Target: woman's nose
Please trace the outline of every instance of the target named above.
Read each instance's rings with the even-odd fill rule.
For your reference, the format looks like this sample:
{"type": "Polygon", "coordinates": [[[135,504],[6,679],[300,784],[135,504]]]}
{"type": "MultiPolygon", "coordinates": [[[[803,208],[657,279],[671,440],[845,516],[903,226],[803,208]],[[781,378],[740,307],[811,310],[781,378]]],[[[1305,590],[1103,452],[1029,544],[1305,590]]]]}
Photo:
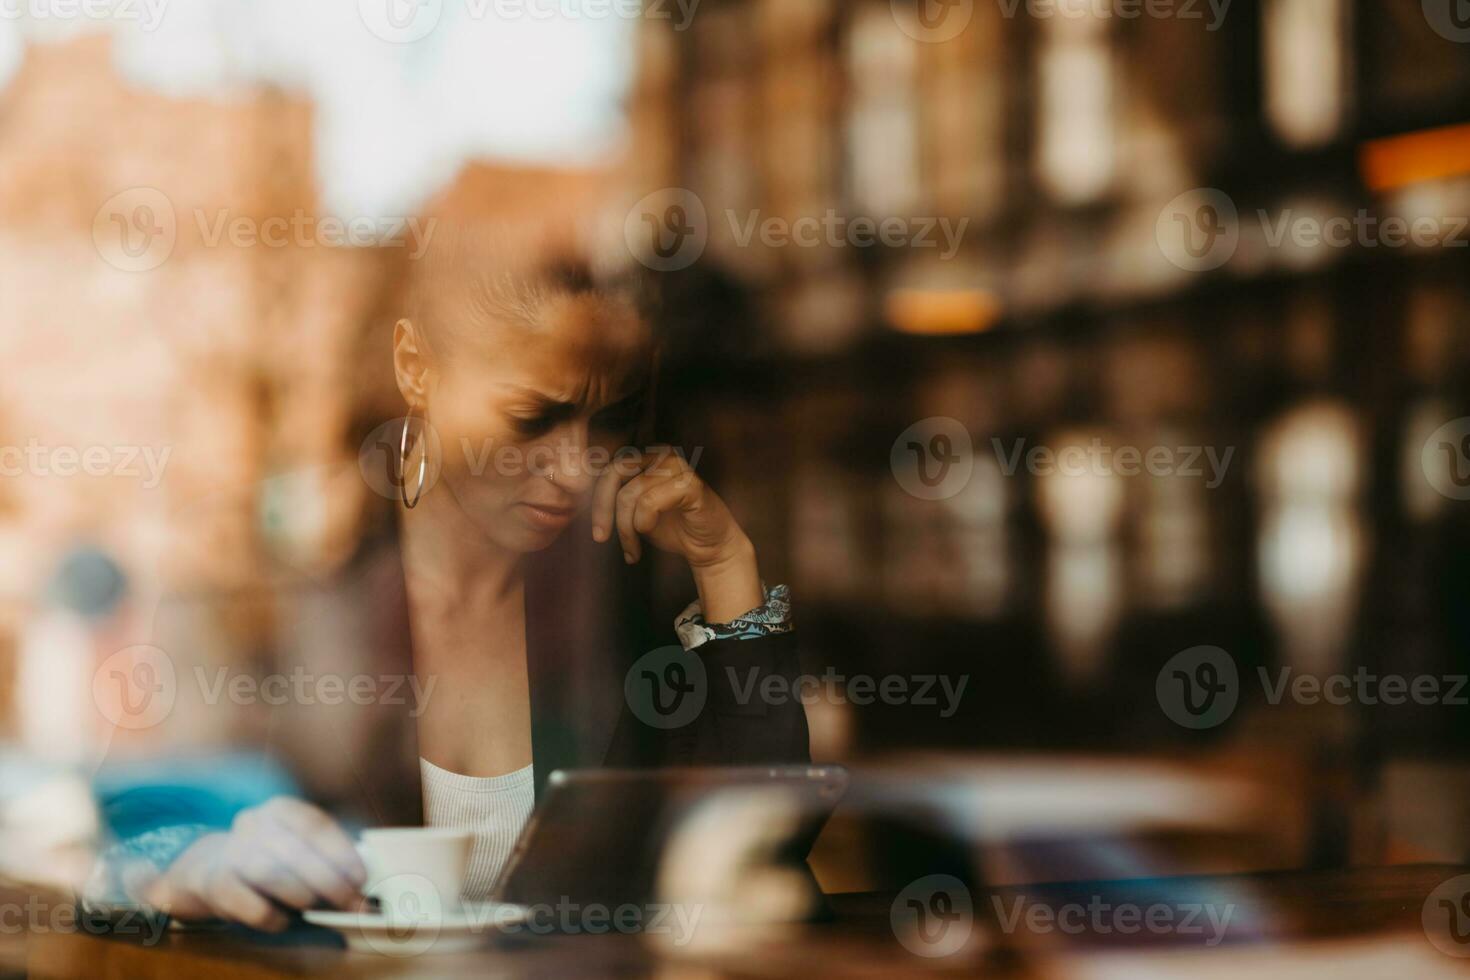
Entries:
{"type": "Polygon", "coordinates": [[[596,479],[596,474],[592,473],[588,457],[588,431],[585,425],[568,426],[560,436],[552,464],[551,475],[555,483],[567,492],[579,496],[590,492],[596,479]]]}

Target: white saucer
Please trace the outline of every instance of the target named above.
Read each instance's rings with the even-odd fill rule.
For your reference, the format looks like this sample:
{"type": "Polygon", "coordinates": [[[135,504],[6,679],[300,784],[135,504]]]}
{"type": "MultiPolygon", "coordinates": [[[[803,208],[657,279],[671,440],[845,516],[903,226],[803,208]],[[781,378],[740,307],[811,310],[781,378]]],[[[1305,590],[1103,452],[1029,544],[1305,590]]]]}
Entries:
{"type": "Polygon", "coordinates": [[[412,956],[427,953],[455,953],[479,948],[506,928],[526,922],[531,910],[519,905],[489,902],[465,902],[461,911],[440,917],[425,916],[420,924],[391,929],[383,914],[329,910],[308,910],[303,913],[306,922],[336,931],[344,937],[350,950],[393,956],[412,956]]]}

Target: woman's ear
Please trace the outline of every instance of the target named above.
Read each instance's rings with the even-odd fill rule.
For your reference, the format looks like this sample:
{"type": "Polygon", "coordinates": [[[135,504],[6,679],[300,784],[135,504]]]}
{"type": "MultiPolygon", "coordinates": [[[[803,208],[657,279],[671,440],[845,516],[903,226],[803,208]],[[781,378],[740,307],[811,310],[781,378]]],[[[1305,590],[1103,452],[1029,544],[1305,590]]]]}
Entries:
{"type": "Polygon", "coordinates": [[[395,325],[393,336],[393,361],[395,380],[399,391],[410,409],[421,409],[426,405],[428,398],[430,369],[422,336],[410,319],[399,319],[395,325]]]}

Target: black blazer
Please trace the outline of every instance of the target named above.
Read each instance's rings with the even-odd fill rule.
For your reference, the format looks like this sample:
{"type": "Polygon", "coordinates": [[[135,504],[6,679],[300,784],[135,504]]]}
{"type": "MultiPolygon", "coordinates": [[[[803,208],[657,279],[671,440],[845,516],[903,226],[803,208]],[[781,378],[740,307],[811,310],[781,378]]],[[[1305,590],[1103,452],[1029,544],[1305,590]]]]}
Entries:
{"type": "MultiPolygon", "coordinates": [[[[766,703],[757,695],[765,678],[778,674],[793,693],[799,671],[795,632],[760,638],[712,641],[683,655],[701,661],[706,685],[703,708],[688,723],[671,729],[649,726],[630,706],[623,687],[630,668],[643,653],[679,644],[671,621],[655,622],[649,617],[649,553],[638,566],[627,567],[616,544],[594,544],[586,519],[575,522],[549,550],[529,556],[525,589],[527,645],[535,781],[538,797],[551,771],[564,768],[800,763],[809,762],[808,727],[802,703],[793,696],[766,703]]],[[[340,814],[370,825],[422,823],[417,737],[409,703],[352,708],[374,714],[369,724],[355,719],[349,729],[359,735],[332,747],[351,769],[349,782],[323,803],[340,814]]],[[[397,554],[396,527],[389,526],[371,539],[339,583],[326,586],[366,615],[369,669],[411,672],[412,657],[402,567],[397,554]]],[[[290,755],[321,748],[278,730],[272,747],[287,749],[283,761],[292,769],[290,755]]],[[[290,615],[282,617],[282,629],[291,630],[290,615]]]]}

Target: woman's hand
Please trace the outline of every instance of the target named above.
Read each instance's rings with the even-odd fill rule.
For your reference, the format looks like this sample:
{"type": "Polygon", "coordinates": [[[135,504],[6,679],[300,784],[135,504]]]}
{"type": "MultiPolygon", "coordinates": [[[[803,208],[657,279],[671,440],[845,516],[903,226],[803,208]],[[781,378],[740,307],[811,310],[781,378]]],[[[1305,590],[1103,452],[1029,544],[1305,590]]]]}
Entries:
{"type": "Polygon", "coordinates": [[[281,796],[237,815],[230,831],[205,835],[188,848],[151,887],[146,895],[148,903],[182,920],[220,918],[266,931],[279,931],[289,923],[282,908],[306,909],[325,904],[346,910],[361,902],[360,888],[367,874],[351,840],[329,815],[306,802],[281,796]]]}
{"type": "Polygon", "coordinates": [[[686,461],[666,447],[660,447],[638,458],[636,471],[621,456],[599,479],[593,491],[592,513],[594,541],[608,541],[615,529],[627,562],[636,563],[642,555],[641,535],[659,549],[683,556],[690,564],[707,622],[727,622],[763,604],[763,597],[754,548],[720,497],[702,481],[686,461]]]}

